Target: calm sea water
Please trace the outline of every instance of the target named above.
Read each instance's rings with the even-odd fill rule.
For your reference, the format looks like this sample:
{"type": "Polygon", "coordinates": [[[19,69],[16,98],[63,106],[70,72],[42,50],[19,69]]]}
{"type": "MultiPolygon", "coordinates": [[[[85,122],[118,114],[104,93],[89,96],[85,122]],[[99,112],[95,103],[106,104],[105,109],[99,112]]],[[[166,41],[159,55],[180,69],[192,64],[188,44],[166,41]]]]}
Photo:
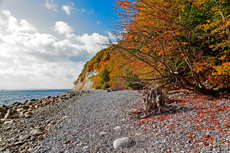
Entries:
{"type": "Polygon", "coordinates": [[[54,96],[66,94],[66,91],[68,90],[58,90],[54,89],[56,90],[7,90],[1,91],[0,89],[0,106],[4,105],[3,104],[7,105],[11,105],[12,104],[15,102],[20,102],[22,103],[27,100],[33,99],[37,99],[48,96],[54,96]]]}

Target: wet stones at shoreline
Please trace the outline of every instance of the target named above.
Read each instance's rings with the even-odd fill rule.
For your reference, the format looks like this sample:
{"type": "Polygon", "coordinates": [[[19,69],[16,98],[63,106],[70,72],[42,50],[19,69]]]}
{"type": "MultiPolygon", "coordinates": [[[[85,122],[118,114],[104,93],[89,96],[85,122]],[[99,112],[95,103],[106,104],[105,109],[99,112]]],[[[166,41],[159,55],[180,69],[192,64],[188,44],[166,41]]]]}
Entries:
{"type": "Polygon", "coordinates": [[[0,117],[1,121],[0,123],[3,122],[8,119],[19,118],[25,117],[28,118],[32,116],[33,114],[32,112],[33,110],[41,108],[51,104],[52,105],[59,102],[64,102],[62,101],[71,98],[76,95],[80,95],[83,93],[81,92],[76,92],[74,93],[70,93],[54,97],[48,96],[43,99],[37,100],[39,99],[33,99],[25,101],[24,104],[23,104],[19,102],[15,102],[10,106],[6,106],[4,105],[0,107],[0,117]]]}
{"type": "Polygon", "coordinates": [[[28,144],[36,143],[47,136],[47,132],[54,124],[55,118],[51,117],[53,113],[58,114],[59,110],[66,107],[72,103],[73,103],[75,98],[73,100],[69,98],[71,98],[74,96],[80,96],[84,95],[90,92],[83,92],[79,92],[69,93],[64,95],[52,97],[48,96],[39,100],[34,99],[26,102],[24,104],[20,103],[15,103],[10,106],[6,106],[0,107],[0,147],[0,152],[9,150],[10,151],[20,151],[33,150],[33,148],[28,148],[28,144]]]}

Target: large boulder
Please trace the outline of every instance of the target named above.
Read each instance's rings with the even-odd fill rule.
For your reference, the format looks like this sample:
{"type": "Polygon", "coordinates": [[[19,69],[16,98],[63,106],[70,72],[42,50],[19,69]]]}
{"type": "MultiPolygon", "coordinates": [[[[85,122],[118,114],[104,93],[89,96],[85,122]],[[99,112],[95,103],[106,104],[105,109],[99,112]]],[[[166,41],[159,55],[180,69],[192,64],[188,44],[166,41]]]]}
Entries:
{"type": "Polygon", "coordinates": [[[131,146],[132,142],[132,139],[129,137],[122,137],[124,138],[119,138],[114,141],[113,144],[114,149],[121,147],[124,147],[131,146]]]}

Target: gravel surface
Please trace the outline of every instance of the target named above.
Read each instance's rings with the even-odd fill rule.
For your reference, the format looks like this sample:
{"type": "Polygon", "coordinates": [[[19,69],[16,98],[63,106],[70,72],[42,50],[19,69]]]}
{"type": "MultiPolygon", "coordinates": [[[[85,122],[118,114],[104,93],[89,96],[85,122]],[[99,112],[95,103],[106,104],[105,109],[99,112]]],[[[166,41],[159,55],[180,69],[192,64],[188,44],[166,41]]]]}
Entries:
{"type": "Polygon", "coordinates": [[[42,138],[25,142],[24,147],[28,152],[39,153],[78,153],[91,152],[95,153],[108,152],[131,152],[143,153],[154,152],[230,152],[230,96],[219,99],[214,99],[210,97],[193,94],[184,95],[179,93],[170,95],[167,97],[175,102],[167,105],[170,111],[162,114],[156,114],[145,119],[130,118],[126,113],[134,106],[141,106],[141,94],[136,91],[118,91],[108,92],[100,90],[98,91],[91,91],[94,93],[81,97],[74,97],[52,108],[44,108],[44,112],[39,111],[41,117],[46,115],[45,119],[50,121],[44,125],[46,133],[42,138]],[[124,137],[130,137],[133,142],[128,146],[114,149],[113,142],[118,138],[124,137]],[[46,114],[49,110],[54,110],[50,114],[46,114]],[[51,127],[47,128],[48,124],[52,123],[51,127]]]}
{"type": "MultiPolygon", "coordinates": [[[[113,141],[117,138],[128,136],[134,137],[135,133],[131,128],[127,128],[124,123],[130,120],[125,110],[128,110],[131,105],[139,101],[141,97],[135,96],[138,93],[135,91],[119,91],[113,92],[97,91],[93,91],[96,93],[89,96],[84,97],[80,99],[75,103],[68,108],[62,111],[62,119],[57,122],[59,122],[49,133],[49,137],[43,140],[39,144],[43,146],[38,149],[34,150],[34,152],[99,152],[113,152],[113,141]],[[114,128],[121,125],[121,129],[114,130],[114,128]],[[121,106],[125,106],[126,105],[121,111],[121,106]]],[[[32,144],[35,146],[38,144],[32,144]]]]}

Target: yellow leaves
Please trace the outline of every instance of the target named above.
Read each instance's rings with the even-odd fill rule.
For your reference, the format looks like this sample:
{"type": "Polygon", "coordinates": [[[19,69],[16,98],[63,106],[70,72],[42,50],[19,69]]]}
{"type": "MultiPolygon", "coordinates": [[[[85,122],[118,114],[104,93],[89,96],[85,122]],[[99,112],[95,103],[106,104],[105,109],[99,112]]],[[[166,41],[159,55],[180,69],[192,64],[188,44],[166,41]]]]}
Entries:
{"type": "Polygon", "coordinates": [[[214,48],[214,45],[210,45],[209,48],[214,48]]]}
{"type": "Polygon", "coordinates": [[[229,75],[230,77],[230,62],[227,62],[223,63],[224,64],[218,66],[214,66],[214,67],[217,72],[213,72],[213,75],[229,75]]]}

